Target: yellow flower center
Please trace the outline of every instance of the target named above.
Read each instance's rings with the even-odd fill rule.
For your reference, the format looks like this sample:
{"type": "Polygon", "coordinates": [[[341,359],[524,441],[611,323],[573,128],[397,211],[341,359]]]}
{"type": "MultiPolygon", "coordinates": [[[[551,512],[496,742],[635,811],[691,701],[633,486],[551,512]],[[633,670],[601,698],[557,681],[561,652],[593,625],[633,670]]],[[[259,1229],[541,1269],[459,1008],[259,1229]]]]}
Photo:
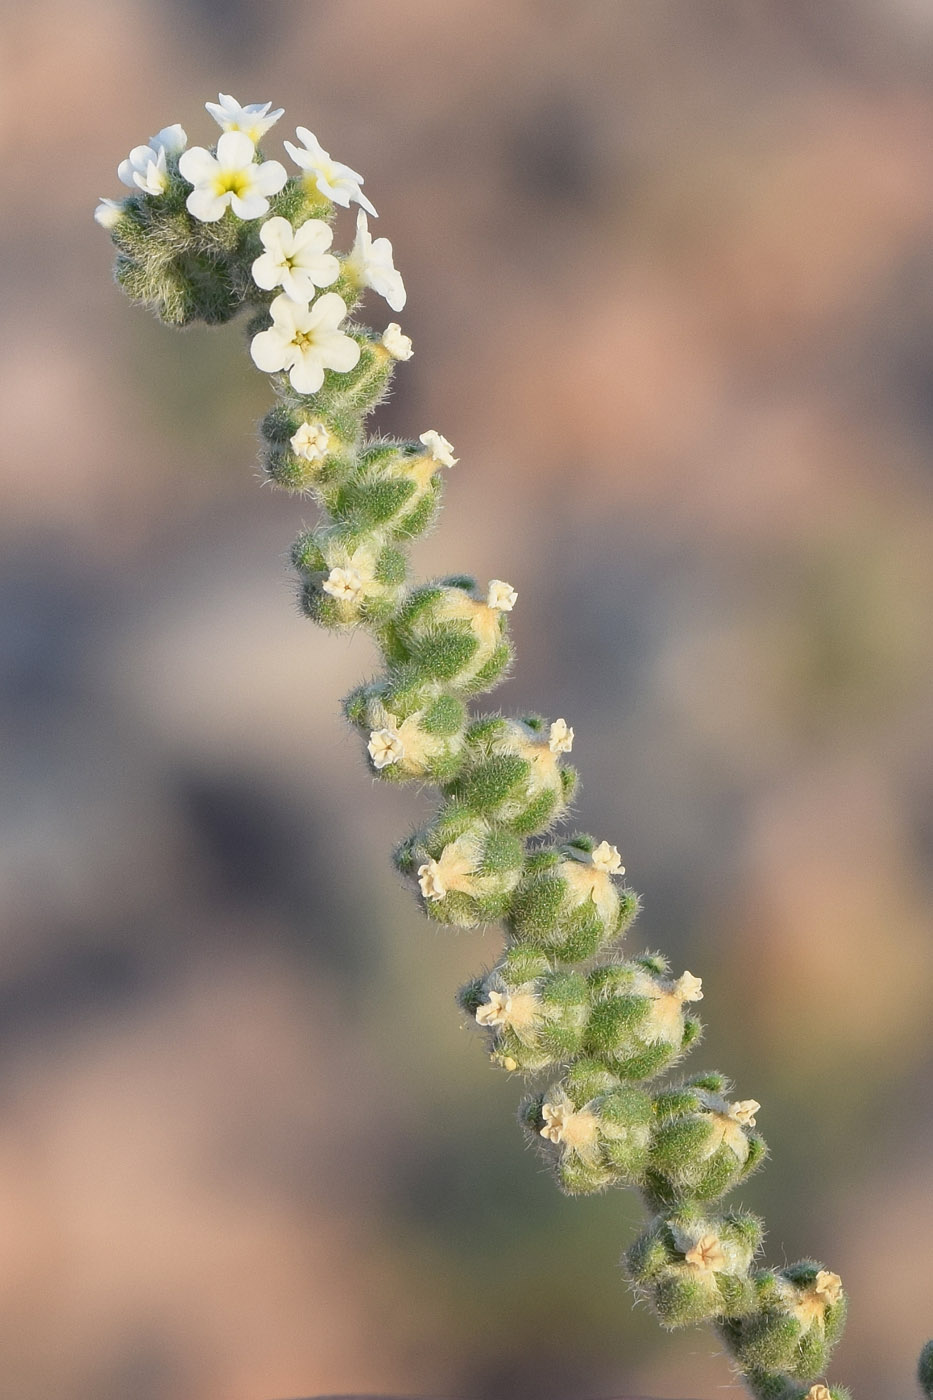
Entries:
{"type": "Polygon", "coordinates": [[[248,191],[252,180],[245,171],[221,171],[215,179],[214,184],[215,193],[220,196],[229,193],[241,196],[248,191]]]}

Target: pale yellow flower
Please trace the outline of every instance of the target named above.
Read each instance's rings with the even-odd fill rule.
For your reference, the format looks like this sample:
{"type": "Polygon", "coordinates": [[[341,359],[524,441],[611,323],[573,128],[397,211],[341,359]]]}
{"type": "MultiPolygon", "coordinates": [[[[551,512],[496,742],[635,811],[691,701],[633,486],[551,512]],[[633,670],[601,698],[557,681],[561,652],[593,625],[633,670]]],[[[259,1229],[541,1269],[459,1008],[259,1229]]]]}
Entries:
{"type": "Polygon", "coordinates": [[[512,1006],[511,996],[506,992],[493,991],[489,992],[489,1001],[479,1006],[475,1013],[475,1019],[479,1025],[496,1027],[505,1025],[508,1021],[512,1006]]]}
{"type": "Polygon", "coordinates": [[[730,1114],[734,1121],[743,1126],[752,1127],[756,1125],[755,1114],[761,1109],[761,1104],[751,1098],[745,1101],[736,1101],[731,1105],[730,1114]]]}
{"type": "Polygon", "coordinates": [[[435,430],[428,430],[420,435],[419,440],[427,447],[434,459],[444,466],[451,467],[459,460],[453,456],[453,448],[450,442],[435,430]]]}
{"type": "Polygon", "coordinates": [[[819,1270],[814,1283],[814,1292],[829,1306],[833,1306],[838,1302],[842,1289],[842,1280],[838,1274],[825,1270],[819,1270]]]}
{"type": "Polygon", "coordinates": [[[494,579],[489,582],[486,602],[490,609],[501,611],[512,611],[517,600],[517,591],[509,584],[501,580],[494,579]]]}
{"type": "Polygon", "coordinates": [[[290,439],[290,445],[294,454],[310,462],[318,461],[326,456],[330,445],[330,435],[324,424],[319,422],[307,422],[302,424],[290,439]]]}
{"type": "Polygon", "coordinates": [[[413,354],[412,341],[410,337],[402,333],[400,325],[396,323],[390,323],[386,328],[381,338],[382,345],[393,358],[402,361],[406,361],[412,358],[413,354]]]}
{"type": "Polygon", "coordinates": [[[574,738],[574,730],[566,724],[565,719],[559,718],[551,724],[549,732],[549,748],[552,753],[571,752],[574,738]]]}
{"type": "Polygon", "coordinates": [[[390,728],[384,728],[371,732],[369,742],[367,746],[375,768],[380,770],[401,760],[404,756],[404,746],[397,732],[390,728]]]}
{"type": "Polygon", "coordinates": [[[425,899],[438,900],[444,898],[447,892],[447,888],[443,880],[438,862],[432,859],[419,867],[417,872],[422,895],[425,899]]]}
{"type": "Polygon", "coordinates": [[[356,569],[335,567],[330,572],[327,579],[322,583],[322,589],[337,599],[346,602],[352,602],[357,600],[363,591],[363,582],[360,574],[356,569]]]}
{"type": "Polygon", "coordinates": [[[724,1268],[726,1261],[722,1245],[718,1237],[712,1233],[705,1233],[685,1254],[685,1262],[693,1267],[703,1271],[720,1271],[724,1268]]]}
{"type": "Polygon", "coordinates": [[[606,841],[602,841],[591,853],[591,863],[597,869],[609,874],[624,874],[625,870],[621,862],[621,857],[617,848],[606,841]]]}

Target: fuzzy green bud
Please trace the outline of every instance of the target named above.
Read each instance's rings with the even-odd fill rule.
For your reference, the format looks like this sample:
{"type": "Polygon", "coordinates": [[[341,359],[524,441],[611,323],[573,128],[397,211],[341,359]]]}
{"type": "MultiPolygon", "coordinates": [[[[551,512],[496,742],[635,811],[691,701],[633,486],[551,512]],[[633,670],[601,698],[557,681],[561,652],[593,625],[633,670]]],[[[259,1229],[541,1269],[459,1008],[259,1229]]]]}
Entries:
{"type": "Polygon", "coordinates": [[[545,830],[562,815],[576,788],[577,780],[576,770],[560,762],[562,750],[550,740],[550,726],[537,715],[514,720],[491,716],[475,722],[467,733],[468,757],[464,767],[447,792],[471,809],[502,822],[521,835],[532,835],[545,830]]]}
{"type": "Polygon", "coordinates": [[[511,650],[506,634],[505,609],[489,603],[489,593],[482,594],[472,579],[457,577],[415,589],[409,595],[386,635],[387,656],[391,664],[411,664],[427,680],[467,695],[489,689],[503,677],[511,661],[511,650]]]}
{"type": "Polygon", "coordinates": [[[698,1323],[718,1317],[743,1315],[753,1309],[758,1298],[748,1270],[761,1243],[763,1230],[761,1220],[747,1212],[731,1212],[721,1216],[705,1215],[697,1205],[686,1206],[670,1218],[657,1217],[627,1253],[625,1264],[638,1296],[651,1303],[664,1327],[675,1328],[698,1323]]]}
{"type": "Polygon", "coordinates": [[[649,1093],[622,1083],[600,1066],[584,1060],[573,1067],[558,1083],[525,1101],[519,1115],[529,1137],[547,1157],[562,1189],[571,1194],[588,1194],[613,1185],[638,1185],[646,1167],[653,1120],[653,1105],[649,1093]]]}
{"type": "Polygon", "coordinates": [[[918,1366],[918,1380],[926,1400],[933,1400],[933,1339],[926,1344],[921,1353],[918,1366]]]}
{"type": "Polygon", "coordinates": [[[624,873],[615,848],[582,834],[562,846],[534,853],[527,863],[527,875],[512,904],[508,924],[512,939],[537,946],[555,958],[570,962],[585,960],[617,939],[633,921],[638,911],[638,897],[621,883],[624,873]]]}
{"type": "Polygon", "coordinates": [[[698,1038],[701,1032],[699,1020],[686,1014],[686,1005],[702,998],[700,979],[687,972],[676,979],[669,978],[667,962],[659,957],[645,957],[632,962],[598,967],[588,977],[592,1008],[584,1038],[584,1047],[587,1054],[600,1058],[622,1078],[637,1080],[652,1078],[675,1063],[698,1038]]]}
{"type": "Polygon", "coordinates": [[[406,558],[398,549],[373,535],[361,535],[338,526],[327,526],[301,535],[292,550],[293,562],[304,578],[301,596],[303,612],[323,626],[337,629],[367,623],[377,626],[387,620],[397,608],[405,584],[406,558]]]}
{"type": "Polygon", "coordinates": [[[331,514],[361,530],[379,528],[397,539],[411,539],[423,533],[433,521],[439,504],[442,487],[439,462],[419,443],[377,439],[367,445],[361,454],[358,468],[340,483],[339,487],[326,502],[331,514]]]}
{"type": "Polygon", "coordinates": [[[727,1319],[720,1324],[720,1332],[731,1352],[743,1370],[786,1374],[797,1381],[810,1382],[824,1372],[832,1349],[841,1334],[845,1319],[846,1301],[839,1276],[809,1260],[778,1271],[761,1271],[754,1276],[756,1298],[754,1310],[744,1317],[727,1319]]]}
{"type": "Polygon", "coordinates": [[[467,715],[463,700],[425,685],[419,678],[397,674],[358,688],[345,700],[345,714],[367,740],[367,755],[372,771],[384,781],[403,782],[418,779],[441,783],[449,780],[461,766],[467,715]]]}
{"type": "Polygon", "coordinates": [[[424,911],[428,917],[440,923],[471,927],[501,918],[523,871],[524,847],[520,839],[504,828],[480,818],[454,803],[449,803],[432,824],[415,833],[396,850],[396,866],[417,886],[424,911]]]}
{"type": "Polygon", "coordinates": [[[646,1181],[646,1195],[658,1212],[681,1205],[685,1200],[715,1201],[753,1172],[767,1152],[763,1139],[753,1131],[759,1105],[755,1100],[731,1101],[724,1096],[729,1083],[720,1076],[706,1076],[657,1094],[654,1100],[659,1121],[652,1141],[650,1168],[646,1181]]]}
{"type": "Polygon", "coordinates": [[[588,1008],[587,985],[580,973],[551,970],[546,960],[538,955],[535,960],[505,958],[484,978],[474,980],[460,991],[460,1004],[487,1033],[491,1059],[509,1071],[536,1071],[567,1060],[579,1051],[588,1008]]]}
{"type": "Polygon", "coordinates": [[[277,404],[267,413],[260,426],[263,443],[262,463],[267,476],[277,485],[292,492],[312,492],[320,500],[325,499],[326,488],[347,475],[352,468],[352,459],[347,448],[318,416],[305,405],[298,406],[283,401],[277,404]]]}

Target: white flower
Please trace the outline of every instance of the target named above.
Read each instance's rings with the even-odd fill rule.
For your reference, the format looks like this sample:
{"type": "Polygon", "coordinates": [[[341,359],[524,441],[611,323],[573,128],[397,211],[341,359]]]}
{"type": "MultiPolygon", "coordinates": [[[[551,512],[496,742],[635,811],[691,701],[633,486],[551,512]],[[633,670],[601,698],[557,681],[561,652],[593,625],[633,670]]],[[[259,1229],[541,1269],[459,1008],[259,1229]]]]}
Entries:
{"type": "Polygon", "coordinates": [[[591,1110],[585,1107],[580,1111],[575,1110],[569,1100],[564,1099],[555,1103],[544,1103],[541,1111],[546,1125],[539,1130],[540,1135],[556,1144],[562,1144],[566,1150],[574,1151],[585,1158],[592,1157],[598,1144],[598,1120],[591,1110]]]}
{"type": "Polygon", "coordinates": [[[371,288],[384,298],[393,310],[400,311],[404,308],[407,298],[401,275],[394,267],[391,241],[384,237],[373,240],[368,230],[367,215],[360,209],[357,218],[357,231],[354,245],[344,264],[345,269],[357,286],[371,288]]]}
{"type": "Polygon", "coordinates": [[[404,746],[397,732],[388,728],[383,728],[372,732],[367,746],[375,768],[380,770],[398,761],[404,757],[404,746]]]}
{"type": "Polygon", "coordinates": [[[299,126],[297,130],[298,139],[303,142],[305,150],[288,141],[284,141],[285,147],[297,165],[306,172],[321,194],[332,201],[348,208],[353,199],[376,217],[376,211],[360,189],[364,178],[342,163],[332,160],[328,153],[324,151],[317,139],[307,128],[299,126]]]}
{"type": "Polygon", "coordinates": [[[511,611],[514,607],[518,595],[515,589],[505,581],[494,579],[489,581],[486,604],[491,609],[502,611],[511,611]]]}
{"type": "Polygon", "coordinates": [[[290,439],[290,445],[294,454],[310,462],[314,462],[326,456],[330,445],[330,435],[324,424],[319,422],[306,423],[302,424],[290,439]]]}
{"type": "Polygon", "coordinates": [[[159,195],[166,189],[168,182],[166,159],[167,155],[176,155],[184,150],[188,136],[178,123],[163,129],[150,139],[149,144],[133,148],[128,158],[119,164],[117,174],[121,182],[132,188],[138,187],[150,195],[159,195]]]}
{"type": "Polygon", "coordinates": [[[123,209],[122,201],[113,200],[102,196],[100,202],[95,209],[94,217],[98,224],[107,229],[112,229],[121,217],[123,209]]]}
{"type": "Polygon", "coordinates": [[[422,895],[425,899],[440,900],[447,894],[447,888],[443,880],[438,862],[432,859],[419,867],[417,872],[422,895]]]}
{"type": "Polygon", "coordinates": [[[357,601],[363,590],[363,582],[360,574],[356,569],[335,567],[331,569],[327,579],[322,583],[322,590],[339,600],[349,602],[357,601]]]}
{"type": "Polygon", "coordinates": [[[309,307],[298,304],[284,294],[275,298],[269,308],[273,321],[272,327],[257,334],[251,342],[250,353],[257,367],[267,372],[287,370],[292,387],[300,394],[313,394],[322,386],[325,368],[346,372],[354,368],[361,356],[358,342],[338,329],[348,310],[342,298],[330,291],[321,296],[309,307]]]}
{"type": "Polygon", "coordinates": [[[284,217],[274,217],[261,224],[259,235],[266,251],[252,263],[252,278],[260,288],[270,290],[280,284],[293,300],[306,304],[314,298],[317,289],[331,285],[339,275],[340,267],[337,258],[327,251],[333,240],[333,230],[323,220],[309,219],[296,229],[284,217]]]}
{"type": "Polygon", "coordinates": [[[429,450],[433,458],[442,465],[452,467],[459,460],[452,455],[453,451],[452,444],[435,430],[428,430],[421,434],[419,439],[429,450]]]}
{"type": "Polygon", "coordinates": [[[551,724],[549,731],[549,748],[552,753],[571,752],[574,738],[574,730],[568,726],[563,718],[559,718],[551,724]]]}
{"type": "Polygon", "coordinates": [[[219,92],[218,103],[205,102],[206,109],[224,131],[241,131],[254,143],[258,143],[261,138],[284,113],[284,109],[270,110],[272,102],[248,104],[244,107],[231,96],[219,92]]]}
{"type": "Polygon", "coordinates": [[[726,1257],[721,1243],[718,1237],[712,1233],[705,1233],[685,1254],[685,1262],[701,1271],[722,1271],[726,1263],[726,1257]]]}
{"type": "Polygon", "coordinates": [[[621,855],[615,846],[603,841],[591,852],[591,862],[594,867],[608,874],[624,874],[625,870],[621,863],[621,855]]]}
{"type": "Polygon", "coordinates": [[[733,1102],[730,1109],[730,1115],[734,1121],[743,1126],[752,1127],[756,1125],[755,1114],[761,1109],[761,1104],[754,1100],[733,1102]]]}
{"type": "Polygon", "coordinates": [[[413,354],[411,338],[401,332],[401,326],[397,323],[390,323],[386,328],[381,338],[382,345],[392,357],[398,360],[409,360],[413,354]]]}
{"type": "Polygon", "coordinates": [[[475,1019],[479,1025],[496,1027],[507,1024],[512,1007],[510,994],[493,990],[489,992],[489,1000],[478,1007],[475,1013],[475,1019]]]}
{"type": "Polygon", "coordinates": [[[680,1002],[694,1002],[703,999],[702,984],[702,979],[695,976],[686,970],[673,985],[672,992],[680,1002]]]}
{"type": "Polygon", "coordinates": [[[179,160],[179,171],[184,178],[194,186],[186,201],[189,212],[201,222],[217,222],[229,206],[240,219],[253,219],[265,215],[269,208],[268,196],[280,191],[287,179],[287,173],[282,165],[277,161],[254,162],[255,145],[243,132],[229,131],[222,134],[218,141],[216,158],[204,147],[193,147],[183,153],[179,160]]]}
{"type": "Polygon", "coordinates": [[[821,1383],[815,1383],[809,1390],[803,1400],[831,1400],[831,1393],[828,1387],[821,1383]]]}

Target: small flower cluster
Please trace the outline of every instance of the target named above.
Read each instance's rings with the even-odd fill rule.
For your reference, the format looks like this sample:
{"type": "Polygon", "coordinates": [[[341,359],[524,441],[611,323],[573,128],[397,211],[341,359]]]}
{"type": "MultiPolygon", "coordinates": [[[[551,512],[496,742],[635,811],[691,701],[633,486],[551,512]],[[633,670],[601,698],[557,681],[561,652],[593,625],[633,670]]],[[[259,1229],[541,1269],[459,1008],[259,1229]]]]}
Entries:
{"type": "MultiPolygon", "coordinates": [[[[634,1289],[668,1328],[710,1319],[759,1400],[846,1400],[818,1380],[844,1321],[845,1299],[838,1275],[808,1260],[777,1272],[753,1268],[763,1230],[757,1217],[719,1205],[763,1161],[767,1148],[756,1130],[757,1100],[734,1098],[723,1075],[706,1074],[661,1087],[654,1083],[695,1045],[703,1030],[692,1009],[703,997],[701,979],[651,953],[626,959],[618,947],[640,908],[616,844],[582,833],[561,840],[550,831],[567,816],[577,791],[573,729],[564,717],[473,715],[469,703],[505,678],[513,657],[508,625],[520,594],[508,581],[453,575],[410,586],[406,550],[436,518],[445,470],[458,462],[452,444],[433,427],[411,440],[364,435],[364,420],[386,394],[396,366],[412,357],[412,341],[394,321],[380,333],[348,321],[364,290],[372,289],[399,313],[407,299],[388,239],[372,237],[362,175],[332,158],[306,126],[284,145],[298,175],[258,149],[284,111],[222,94],[206,108],[222,130],[215,148],[189,147],[181,125],[166,126],[119,165],[118,176],[130,192],[123,201],[103,200],[95,213],[117,246],[117,277],[128,293],[172,325],[224,322],[248,307],[251,360],[270,376],[277,401],[261,423],[265,471],[277,486],[314,496],[323,517],[293,545],[303,612],[327,628],[369,627],[384,660],[384,672],[353,691],[344,705],[374,779],[435,785],[440,809],[396,849],[395,861],[428,919],[457,928],[503,920],[506,945],[495,966],[460,989],[459,1004],[484,1039],[491,1061],[511,1074],[548,1074],[548,1085],[524,1099],[520,1122],[565,1191],[576,1195],[625,1184],[639,1189],[653,1219],[625,1259],[634,1289]],[[355,242],[345,256],[333,250],[335,210],[357,205],[355,242]]],[[[921,1381],[933,1400],[933,1343],[921,1366],[921,1381]]]]}

